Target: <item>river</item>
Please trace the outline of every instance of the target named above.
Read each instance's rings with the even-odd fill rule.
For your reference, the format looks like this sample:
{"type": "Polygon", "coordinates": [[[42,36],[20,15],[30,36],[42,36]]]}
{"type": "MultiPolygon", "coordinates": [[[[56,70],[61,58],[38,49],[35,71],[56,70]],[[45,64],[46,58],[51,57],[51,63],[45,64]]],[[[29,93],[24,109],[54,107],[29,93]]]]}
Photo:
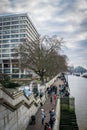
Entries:
{"type": "Polygon", "coordinates": [[[68,76],[68,81],[70,89],[71,96],[75,97],[75,109],[77,118],[77,122],[79,127],[79,130],[87,130],[87,78],[78,77],[74,76],[68,76]]]}

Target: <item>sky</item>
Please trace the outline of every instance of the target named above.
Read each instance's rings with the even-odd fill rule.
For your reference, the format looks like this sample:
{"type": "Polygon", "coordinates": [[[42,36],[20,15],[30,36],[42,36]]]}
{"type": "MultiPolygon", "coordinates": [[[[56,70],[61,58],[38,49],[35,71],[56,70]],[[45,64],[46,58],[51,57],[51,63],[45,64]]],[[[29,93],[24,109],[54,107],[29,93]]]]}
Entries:
{"type": "Polygon", "coordinates": [[[64,38],[65,43],[64,41],[65,46],[63,49],[62,53],[67,55],[69,60],[68,61],[69,65],[78,66],[82,66],[86,68],[87,68],[87,0],[0,0],[0,14],[3,15],[7,14],[8,13],[28,13],[28,14],[39,33],[40,34],[43,36],[44,35],[48,35],[50,36],[54,35],[58,35],[58,37],[60,37],[64,38]]]}

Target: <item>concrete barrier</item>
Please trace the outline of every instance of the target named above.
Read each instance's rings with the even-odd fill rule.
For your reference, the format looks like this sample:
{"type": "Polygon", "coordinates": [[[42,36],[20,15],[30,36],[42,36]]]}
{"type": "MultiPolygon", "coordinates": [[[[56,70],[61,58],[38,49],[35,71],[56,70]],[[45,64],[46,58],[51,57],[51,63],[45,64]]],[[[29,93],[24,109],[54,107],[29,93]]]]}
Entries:
{"type": "Polygon", "coordinates": [[[53,128],[53,130],[59,130],[60,118],[60,99],[57,100],[56,111],[56,118],[53,128]]]}

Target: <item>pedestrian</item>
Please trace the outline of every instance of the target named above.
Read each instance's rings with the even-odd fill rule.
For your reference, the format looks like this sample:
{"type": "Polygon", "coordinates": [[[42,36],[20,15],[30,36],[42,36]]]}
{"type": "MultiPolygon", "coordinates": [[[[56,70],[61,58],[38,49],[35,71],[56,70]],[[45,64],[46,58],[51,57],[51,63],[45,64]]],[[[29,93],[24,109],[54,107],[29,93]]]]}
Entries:
{"type": "Polygon", "coordinates": [[[44,124],[44,120],[46,116],[45,117],[45,113],[44,109],[41,109],[41,114],[42,122],[42,126],[44,124]]]}
{"type": "Polygon", "coordinates": [[[49,123],[52,129],[53,127],[53,126],[55,119],[55,112],[53,107],[51,111],[49,111],[50,115],[50,119],[49,123]]]}
{"type": "Polygon", "coordinates": [[[51,105],[52,103],[52,97],[51,95],[50,99],[51,105]]]}
{"type": "Polygon", "coordinates": [[[48,130],[48,126],[49,126],[47,122],[46,122],[44,126],[44,130],[48,130]]]}
{"type": "Polygon", "coordinates": [[[53,97],[54,99],[54,105],[56,105],[56,95],[55,93],[53,97]]]}

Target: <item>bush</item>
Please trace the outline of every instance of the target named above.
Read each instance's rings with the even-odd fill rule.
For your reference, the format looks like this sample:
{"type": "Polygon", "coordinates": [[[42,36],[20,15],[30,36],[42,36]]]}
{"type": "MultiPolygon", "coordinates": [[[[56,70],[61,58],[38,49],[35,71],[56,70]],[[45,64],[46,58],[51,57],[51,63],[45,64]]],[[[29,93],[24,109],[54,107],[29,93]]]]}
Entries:
{"type": "Polygon", "coordinates": [[[4,87],[9,88],[13,88],[21,86],[19,85],[21,84],[10,82],[4,87]]]}

